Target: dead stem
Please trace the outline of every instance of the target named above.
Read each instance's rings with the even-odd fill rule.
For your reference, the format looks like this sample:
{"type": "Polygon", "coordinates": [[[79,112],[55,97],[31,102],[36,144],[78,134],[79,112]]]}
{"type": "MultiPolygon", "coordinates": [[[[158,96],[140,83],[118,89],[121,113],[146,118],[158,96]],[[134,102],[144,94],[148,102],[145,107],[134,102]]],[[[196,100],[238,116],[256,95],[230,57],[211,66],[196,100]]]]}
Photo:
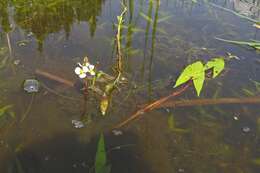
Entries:
{"type": "Polygon", "coordinates": [[[114,81],[114,85],[118,84],[119,83],[123,68],[122,62],[123,56],[122,58],[121,45],[121,32],[122,26],[124,19],[123,21],[123,17],[127,10],[127,9],[124,5],[124,8],[120,16],[118,16],[118,25],[116,37],[116,48],[117,54],[116,52],[117,60],[117,76],[115,80],[114,81]]]}
{"type": "Polygon", "coordinates": [[[12,58],[12,50],[10,38],[9,33],[6,33],[6,36],[8,47],[10,58],[12,58]]]}

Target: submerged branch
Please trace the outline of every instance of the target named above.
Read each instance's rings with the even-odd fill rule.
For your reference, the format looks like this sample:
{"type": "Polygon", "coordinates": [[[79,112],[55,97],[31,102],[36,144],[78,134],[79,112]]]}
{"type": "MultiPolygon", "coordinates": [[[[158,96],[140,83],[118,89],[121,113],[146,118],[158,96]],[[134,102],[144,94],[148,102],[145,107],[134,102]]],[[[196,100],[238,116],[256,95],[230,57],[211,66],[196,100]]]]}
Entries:
{"type": "Polygon", "coordinates": [[[61,77],[47,72],[39,69],[36,69],[35,73],[38,75],[45,77],[52,80],[66,85],[70,87],[73,87],[74,85],[74,83],[61,77]]]}
{"type": "Polygon", "coordinates": [[[118,16],[118,26],[117,30],[116,39],[117,43],[116,41],[117,57],[117,62],[118,60],[117,68],[118,72],[120,72],[121,74],[122,70],[122,60],[121,45],[121,31],[124,19],[123,21],[123,17],[125,13],[126,13],[127,9],[125,6],[124,9],[121,14],[122,15],[118,16]]]}
{"type": "Polygon", "coordinates": [[[196,106],[210,105],[225,104],[260,104],[260,97],[249,97],[247,98],[229,98],[211,99],[203,99],[185,100],[181,100],[177,101],[171,100],[173,101],[168,101],[156,107],[156,108],[169,107],[179,107],[196,106]]]}
{"type": "Polygon", "coordinates": [[[13,56],[11,43],[10,38],[10,37],[9,33],[6,33],[6,36],[8,47],[10,58],[14,57],[13,56]]]}
{"type": "Polygon", "coordinates": [[[180,88],[176,91],[173,92],[169,95],[165,97],[160,98],[160,99],[155,101],[141,109],[136,112],[128,118],[117,125],[113,128],[120,128],[124,126],[130,122],[140,117],[145,113],[152,110],[156,108],[167,101],[168,100],[173,97],[175,97],[181,94],[189,88],[190,85],[191,87],[192,81],[188,81],[184,86],[180,88]]]}
{"type": "Polygon", "coordinates": [[[117,64],[117,76],[114,81],[114,85],[118,84],[122,74],[123,66],[123,59],[121,49],[121,34],[122,26],[124,21],[123,17],[126,12],[127,12],[127,9],[124,5],[124,8],[122,12],[118,18],[118,25],[116,37],[116,48],[117,64]]]}

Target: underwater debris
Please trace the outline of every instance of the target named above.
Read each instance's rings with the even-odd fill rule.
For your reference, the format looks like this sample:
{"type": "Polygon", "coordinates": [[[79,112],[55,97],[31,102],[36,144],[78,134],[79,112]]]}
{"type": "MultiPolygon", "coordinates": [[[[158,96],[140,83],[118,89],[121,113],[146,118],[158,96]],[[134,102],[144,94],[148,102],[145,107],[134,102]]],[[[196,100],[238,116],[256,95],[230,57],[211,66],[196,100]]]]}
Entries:
{"type": "Polygon", "coordinates": [[[17,66],[18,65],[19,65],[21,61],[18,59],[17,59],[13,61],[13,64],[17,66]]]}
{"type": "Polygon", "coordinates": [[[39,89],[40,85],[38,80],[34,79],[28,79],[24,81],[24,85],[23,86],[25,91],[29,93],[34,93],[39,92],[39,89]]]}
{"type": "Polygon", "coordinates": [[[83,122],[78,120],[72,120],[71,122],[74,128],[81,129],[79,128],[84,128],[85,126],[83,122]]]}
{"type": "Polygon", "coordinates": [[[124,133],[120,130],[112,130],[112,133],[116,136],[124,135],[122,134],[124,133]]]}
{"type": "Polygon", "coordinates": [[[242,127],[242,131],[245,133],[249,133],[251,131],[250,127],[246,126],[244,127],[242,127]]]}
{"type": "Polygon", "coordinates": [[[27,46],[28,43],[29,45],[30,41],[28,40],[20,40],[22,41],[18,41],[17,44],[20,48],[21,47],[27,46]]]}

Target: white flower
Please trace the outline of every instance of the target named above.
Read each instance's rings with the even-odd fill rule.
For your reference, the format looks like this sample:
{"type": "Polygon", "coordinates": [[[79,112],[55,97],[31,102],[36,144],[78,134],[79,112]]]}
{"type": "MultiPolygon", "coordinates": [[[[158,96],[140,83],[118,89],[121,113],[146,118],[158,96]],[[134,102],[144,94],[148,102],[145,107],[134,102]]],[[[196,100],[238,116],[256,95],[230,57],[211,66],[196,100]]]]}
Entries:
{"type": "Polygon", "coordinates": [[[75,71],[75,72],[81,79],[86,78],[88,73],[92,76],[96,75],[95,74],[95,70],[94,72],[95,67],[94,65],[87,63],[86,63],[83,65],[79,63],[78,62],[79,67],[76,67],[74,71],[75,71]]]}

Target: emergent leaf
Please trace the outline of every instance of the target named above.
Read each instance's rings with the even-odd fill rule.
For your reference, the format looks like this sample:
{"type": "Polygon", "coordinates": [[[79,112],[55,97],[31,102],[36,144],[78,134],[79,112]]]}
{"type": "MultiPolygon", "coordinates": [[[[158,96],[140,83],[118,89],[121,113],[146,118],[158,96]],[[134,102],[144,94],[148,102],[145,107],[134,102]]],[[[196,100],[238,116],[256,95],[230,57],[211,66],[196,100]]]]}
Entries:
{"type": "Polygon", "coordinates": [[[199,96],[202,89],[205,78],[205,71],[203,71],[199,73],[196,73],[196,76],[193,77],[193,83],[196,90],[198,96],[199,96]]]}
{"type": "Polygon", "coordinates": [[[99,140],[96,154],[95,163],[95,173],[105,173],[110,172],[110,167],[108,167],[106,166],[107,162],[106,157],[105,145],[104,138],[103,134],[101,134],[99,140]]]}
{"type": "Polygon", "coordinates": [[[189,65],[186,67],[178,78],[175,85],[174,84],[174,88],[179,86],[187,82],[188,80],[196,78],[201,75],[198,74],[203,73],[204,75],[204,70],[203,65],[201,61],[198,61],[194,63],[190,65],[189,65]]]}
{"type": "Polygon", "coordinates": [[[225,64],[224,59],[220,57],[221,58],[215,58],[207,62],[207,64],[205,66],[205,70],[209,70],[209,69],[213,68],[213,78],[214,78],[220,74],[224,68],[225,64]]]}

